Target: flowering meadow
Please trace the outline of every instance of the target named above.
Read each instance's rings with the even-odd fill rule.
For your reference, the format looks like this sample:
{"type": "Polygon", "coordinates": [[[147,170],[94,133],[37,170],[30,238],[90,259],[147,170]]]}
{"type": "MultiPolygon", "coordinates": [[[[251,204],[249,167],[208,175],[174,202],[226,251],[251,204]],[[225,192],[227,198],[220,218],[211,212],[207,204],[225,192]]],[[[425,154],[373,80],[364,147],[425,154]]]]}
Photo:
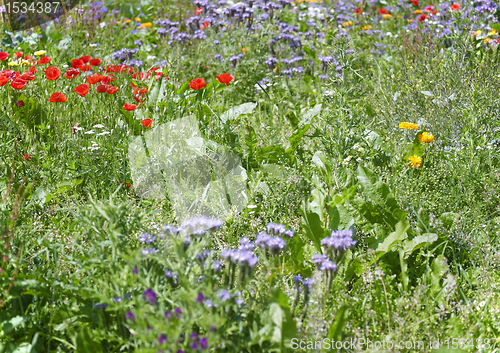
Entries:
{"type": "Polygon", "coordinates": [[[82,2],[53,21],[16,32],[8,21],[8,9],[1,5],[0,66],[0,353],[78,352],[356,352],[500,352],[500,98],[500,9],[496,1],[432,2],[417,0],[242,0],[144,0],[133,2],[82,2]]]}

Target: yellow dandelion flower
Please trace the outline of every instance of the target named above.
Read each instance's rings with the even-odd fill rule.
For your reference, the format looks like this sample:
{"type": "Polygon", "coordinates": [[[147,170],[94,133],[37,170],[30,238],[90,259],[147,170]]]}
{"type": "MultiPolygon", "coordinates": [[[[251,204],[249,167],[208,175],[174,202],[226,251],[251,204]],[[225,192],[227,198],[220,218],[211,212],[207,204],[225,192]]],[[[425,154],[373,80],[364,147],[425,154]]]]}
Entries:
{"type": "Polygon", "coordinates": [[[20,63],[16,62],[12,61],[14,62],[10,62],[9,61],[8,66],[19,66],[19,64],[20,63]]]}
{"type": "Polygon", "coordinates": [[[422,143],[429,143],[433,141],[434,140],[434,136],[433,135],[428,133],[429,132],[423,132],[422,134],[418,135],[419,142],[422,143]]]}
{"type": "Polygon", "coordinates": [[[413,123],[406,122],[402,122],[399,124],[399,128],[404,129],[409,129],[418,130],[418,125],[413,123]]]}
{"type": "Polygon", "coordinates": [[[386,19],[390,18],[393,16],[390,14],[383,14],[382,17],[386,19]]]}
{"type": "Polygon", "coordinates": [[[366,25],[362,27],[362,30],[367,30],[372,29],[372,26],[370,25],[366,25]]]}
{"type": "Polygon", "coordinates": [[[414,11],[414,14],[421,14],[424,12],[418,9],[414,11]]]}
{"type": "Polygon", "coordinates": [[[39,50],[41,51],[37,51],[33,54],[37,56],[42,56],[46,54],[46,51],[44,50],[39,50]]]}
{"type": "Polygon", "coordinates": [[[412,168],[420,168],[422,164],[422,158],[416,155],[412,155],[414,156],[409,157],[410,164],[412,168]]]}
{"type": "Polygon", "coordinates": [[[133,19],[137,22],[141,22],[141,19],[137,17],[133,19]]]}

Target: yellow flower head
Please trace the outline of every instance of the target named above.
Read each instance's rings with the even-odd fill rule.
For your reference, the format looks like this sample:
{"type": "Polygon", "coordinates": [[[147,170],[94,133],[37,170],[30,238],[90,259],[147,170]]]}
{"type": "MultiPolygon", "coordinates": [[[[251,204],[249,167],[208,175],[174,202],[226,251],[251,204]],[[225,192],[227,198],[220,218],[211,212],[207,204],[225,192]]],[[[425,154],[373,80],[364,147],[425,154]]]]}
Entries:
{"type": "Polygon", "coordinates": [[[126,19],[125,22],[125,23],[129,23],[132,21],[130,19],[126,19]]]}
{"type": "Polygon", "coordinates": [[[145,22],[147,23],[144,23],[137,27],[138,29],[147,28],[151,27],[153,25],[149,22],[145,22]]]}
{"type": "Polygon", "coordinates": [[[490,38],[485,38],[484,41],[484,43],[488,43],[492,41],[492,39],[490,38]]]}
{"type": "Polygon", "coordinates": [[[417,9],[417,10],[414,11],[414,14],[422,14],[423,12],[422,11],[417,9]]]}
{"type": "Polygon", "coordinates": [[[30,65],[30,62],[27,60],[23,59],[21,62],[22,65],[30,65]]]}
{"type": "Polygon", "coordinates": [[[428,133],[429,132],[423,132],[422,134],[418,135],[419,142],[422,143],[429,143],[433,141],[434,140],[434,136],[433,135],[428,133]]]}
{"type": "Polygon", "coordinates": [[[408,22],[411,23],[413,22],[413,19],[408,19],[408,22]]]}
{"type": "Polygon", "coordinates": [[[414,155],[409,158],[410,162],[410,166],[413,168],[420,168],[422,164],[422,158],[416,155],[414,155]]]}
{"type": "Polygon", "coordinates": [[[11,66],[19,66],[19,64],[20,63],[16,62],[12,61],[14,62],[9,62],[8,65],[11,66]]]}
{"type": "Polygon", "coordinates": [[[141,19],[137,17],[133,19],[137,22],[141,22],[141,19]]]}
{"type": "Polygon", "coordinates": [[[249,51],[250,48],[248,46],[247,48],[243,48],[240,50],[244,53],[248,51],[249,51]]]}
{"type": "Polygon", "coordinates": [[[486,34],[488,35],[486,36],[493,36],[498,33],[497,32],[496,30],[492,30],[486,34]]]}
{"type": "Polygon", "coordinates": [[[33,54],[37,56],[42,56],[46,54],[46,51],[44,50],[39,50],[41,51],[37,51],[33,54]]]}
{"type": "Polygon", "coordinates": [[[418,125],[413,123],[406,122],[402,122],[399,124],[399,128],[404,129],[409,129],[418,130],[418,125]]]}
{"type": "Polygon", "coordinates": [[[353,23],[351,21],[347,21],[347,22],[342,23],[343,28],[344,27],[351,26],[353,23]]]}
{"type": "Polygon", "coordinates": [[[372,26],[370,25],[366,25],[362,27],[362,30],[367,30],[372,29],[372,26]]]}
{"type": "Polygon", "coordinates": [[[382,17],[386,19],[393,17],[391,16],[393,15],[386,13],[388,14],[383,14],[382,17]]]}

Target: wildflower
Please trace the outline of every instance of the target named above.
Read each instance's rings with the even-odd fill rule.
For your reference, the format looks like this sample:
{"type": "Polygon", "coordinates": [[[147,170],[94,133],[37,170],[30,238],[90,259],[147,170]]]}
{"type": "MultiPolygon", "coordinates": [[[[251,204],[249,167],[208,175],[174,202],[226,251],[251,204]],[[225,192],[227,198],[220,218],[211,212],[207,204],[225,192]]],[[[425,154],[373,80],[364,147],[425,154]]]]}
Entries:
{"type": "Polygon", "coordinates": [[[21,101],[18,101],[15,103],[16,107],[20,108],[24,106],[25,105],[24,101],[20,100],[21,101]]]}
{"type": "Polygon", "coordinates": [[[226,290],[224,289],[219,292],[219,297],[222,302],[223,302],[230,299],[231,297],[230,293],[226,290]]]}
{"type": "Polygon", "coordinates": [[[26,154],[25,153],[24,158],[26,161],[29,161],[29,156],[30,155],[26,154]]]}
{"type": "Polygon", "coordinates": [[[461,9],[460,4],[456,3],[453,3],[450,7],[451,10],[454,11],[459,10],[461,9]]]}
{"type": "Polygon", "coordinates": [[[90,65],[93,66],[98,66],[103,62],[99,59],[93,58],[95,59],[91,59],[89,62],[90,65]]]}
{"type": "Polygon", "coordinates": [[[240,245],[238,249],[241,250],[253,250],[255,246],[255,244],[254,244],[250,241],[248,237],[242,237],[240,240],[240,245]]]}
{"type": "Polygon", "coordinates": [[[194,90],[198,90],[207,86],[205,80],[202,78],[198,78],[190,81],[189,84],[190,88],[194,90]]]}
{"type": "Polygon", "coordinates": [[[60,76],[60,69],[56,67],[49,66],[44,71],[46,75],[47,80],[57,80],[60,76]]]}
{"type": "Polygon", "coordinates": [[[14,57],[19,58],[21,58],[23,56],[23,52],[19,51],[20,52],[15,52],[14,55],[14,57]]]}
{"type": "Polygon", "coordinates": [[[2,86],[6,85],[9,81],[9,79],[7,77],[0,75],[0,86],[2,86]]]}
{"type": "Polygon", "coordinates": [[[433,135],[428,133],[429,132],[423,132],[422,134],[418,135],[419,142],[422,143],[429,143],[433,141],[434,140],[434,136],[433,135]]]}
{"type": "Polygon", "coordinates": [[[279,235],[283,235],[286,230],[286,226],[282,224],[270,223],[268,223],[267,226],[267,231],[272,234],[279,235]]]}
{"type": "Polygon", "coordinates": [[[126,103],[122,108],[128,111],[132,111],[136,109],[137,109],[137,105],[133,104],[130,104],[126,103]]]}
{"type": "Polygon", "coordinates": [[[99,93],[105,93],[107,89],[106,85],[101,85],[103,84],[99,85],[96,88],[96,92],[99,93]]]}
{"type": "Polygon", "coordinates": [[[118,87],[114,86],[107,86],[106,89],[106,93],[109,94],[114,94],[118,91],[118,87]]]}
{"type": "Polygon", "coordinates": [[[155,305],[157,301],[157,297],[155,292],[151,289],[149,288],[144,291],[143,296],[144,300],[151,304],[151,305],[155,305]]]}
{"type": "Polygon", "coordinates": [[[424,13],[420,10],[418,9],[414,11],[414,14],[420,14],[424,13]]]}
{"type": "Polygon", "coordinates": [[[131,321],[135,321],[135,315],[130,311],[128,311],[125,315],[125,317],[126,319],[131,321]]]}
{"type": "Polygon", "coordinates": [[[46,54],[46,51],[44,50],[39,50],[41,51],[37,51],[33,54],[37,56],[42,56],[46,54]]]}
{"type": "Polygon", "coordinates": [[[418,125],[413,123],[406,122],[402,122],[399,124],[399,128],[402,129],[409,129],[418,130],[418,125]]]}
{"type": "Polygon", "coordinates": [[[83,56],[78,59],[80,60],[85,64],[90,61],[91,57],[87,55],[88,56],[83,56]]]}
{"type": "Polygon", "coordinates": [[[8,65],[11,66],[19,66],[19,63],[14,61],[15,62],[9,62],[8,65]]]}
{"type": "Polygon", "coordinates": [[[168,341],[167,336],[165,334],[161,334],[158,340],[160,345],[164,343],[167,343],[168,341]]]}
{"type": "Polygon", "coordinates": [[[39,64],[46,64],[50,62],[51,60],[51,58],[49,57],[42,56],[38,61],[39,64]]]}
{"type": "Polygon", "coordinates": [[[49,102],[55,103],[58,102],[66,102],[67,100],[67,98],[64,94],[59,92],[54,92],[49,98],[49,102]]]}
{"type": "Polygon", "coordinates": [[[421,22],[425,21],[428,17],[424,14],[422,14],[418,17],[418,21],[421,22]]]}
{"type": "Polygon", "coordinates": [[[17,90],[21,90],[22,89],[27,85],[27,81],[20,78],[16,78],[10,83],[11,87],[17,90]]]}
{"type": "Polygon", "coordinates": [[[175,315],[179,320],[180,316],[181,318],[182,312],[180,308],[176,308],[174,311],[175,315]]]}
{"type": "Polygon", "coordinates": [[[73,79],[79,75],[80,71],[76,69],[72,68],[69,68],[64,75],[65,78],[69,79],[73,79]]]}
{"type": "Polygon", "coordinates": [[[422,164],[422,158],[420,156],[414,155],[410,157],[409,158],[411,167],[414,168],[420,168],[422,164]]]}
{"type": "Polygon", "coordinates": [[[9,54],[5,52],[0,52],[0,61],[5,61],[9,56],[9,54]]]}
{"type": "Polygon", "coordinates": [[[225,84],[228,86],[230,82],[234,81],[234,76],[231,75],[226,73],[224,73],[220,75],[216,75],[217,80],[221,83],[225,84]]]}
{"type": "Polygon", "coordinates": [[[151,119],[145,119],[141,121],[141,123],[144,127],[149,128],[152,124],[153,120],[151,119]]]}
{"type": "Polygon", "coordinates": [[[363,10],[359,7],[358,6],[355,10],[356,15],[357,14],[360,14],[362,11],[363,10]]]}
{"type": "Polygon", "coordinates": [[[240,50],[244,53],[250,50],[250,48],[248,47],[244,48],[243,48],[240,50]]]}
{"type": "Polygon", "coordinates": [[[82,84],[78,86],[73,91],[82,97],[84,97],[89,91],[89,85],[87,84],[82,84]]]}
{"type": "Polygon", "coordinates": [[[368,30],[372,29],[372,26],[370,25],[366,25],[362,27],[362,30],[368,30]]]}
{"type": "Polygon", "coordinates": [[[98,83],[102,80],[103,76],[98,73],[96,73],[91,75],[87,77],[86,76],[86,81],[90,84],[94,84],[98,83]]]}
{"type": "Polygon", "coordinates": [[[172,312],[170,311],[166,311],[164,315],[165,318],[169,320],[173,319],[172,318],[172,312]]]}
{"type": "Polygon", "coordinates": [[[382,17],[386,19],[389,18],[393,17],[392,16],[392,14],[388,13],[387,14],[383,14],[382,17]]]}
{"type": "Polygon", "coordinates": [[[356,241],[352,239],[353,233],[351,229],[346,231],[342,230],[336,230],[331,233],[330,237],[325,238],[321,240],[321,245],[325,246],[326,248],[338,251],[345,251],[356,244],[356,241]]]}
{"type": "Polygon", "coordinates": [[[197,297],[196,302],[202,304],[205,299],[204,295],[200,292],[199,292],[197,297]]]}
{"type": "Polygon", "coordinates": [[[214,218],[210,218],[205,216],[199,217],[194,217],[185,221],[181,225],[181,229],[185,231],[188,234],[195,234],[200,235],[207,231],[215,231],[219,230],[222,225],[222,221],[218,219],[214,218]]]}

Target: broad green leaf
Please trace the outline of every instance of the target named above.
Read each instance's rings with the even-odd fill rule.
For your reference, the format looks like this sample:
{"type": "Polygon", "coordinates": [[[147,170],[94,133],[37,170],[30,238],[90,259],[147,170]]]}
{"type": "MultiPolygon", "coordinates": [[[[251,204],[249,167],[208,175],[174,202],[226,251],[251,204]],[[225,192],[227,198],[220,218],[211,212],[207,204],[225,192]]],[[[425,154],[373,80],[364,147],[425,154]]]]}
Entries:
{"type": "Polygon", "coordinates": [[[433,233],[426,233],[421,235],[417,236],[410,240],[406,240],[404,243],[404,250],[407,255],[411,254],[412,253],[419,248],[430,244],[436,241],[438,238],[437,234],[433,233]]]}
{"type": "Polygon", "coordinates": [[[386,253],[400,241],[406,239],[407,235],[406,231],[407,231],[410,226],[408,220],[397,222],[396,226],[396,230],[394,232],[390,233],[388,237],[384,239],[382,243],[378,244],[377,249],[376,247],[376,252],[380,252],[384,254],[386,253]]]}
{"type": "Polygon", "coordinates": [[[229,110],[223,113],[220,117],[221,121],[225,123],[230,120],[233,120],[239,117],[239,116],[252,113],[255,108],[257,105],[257,103],[248,102],[250,103],[245,103],[235,107],[230,108],[229,110]]]}
{"type": "Polygon", "coordinates": [[[325,231],[322,223],[318,214],[317,213],[309,212],[304,201],[300,210],[302,217],[301,224],[305,231],[306,235],[313,243],[317,250],[317,251],[321,252],[321,241],[325,236],[325,231]]]}

